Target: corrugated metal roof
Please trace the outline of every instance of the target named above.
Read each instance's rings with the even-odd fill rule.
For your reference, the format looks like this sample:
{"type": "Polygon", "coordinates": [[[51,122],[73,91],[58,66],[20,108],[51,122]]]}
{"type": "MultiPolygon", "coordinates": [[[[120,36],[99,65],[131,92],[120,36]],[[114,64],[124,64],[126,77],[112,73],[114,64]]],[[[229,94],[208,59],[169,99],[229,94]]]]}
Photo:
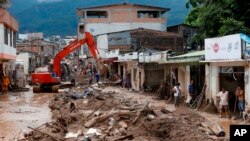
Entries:
{"type": "Polygon", "coordinates": [[[177,64],[181,63],[179,64],[192,63],[199,63],[200,61],[200,57],[205,55],[205,50],[201,50],[203,51],[196,51],[180,55],[172,57],[169,57],[167,61],[162,61],[158,63],[160,64],[177,64]]]}
{"type": "Polygon", "coordinates": [[[172,57],[168,58],[170,59],[168,60],[175,59],[179,58],[177,59],[182,58],[196,57],[197,57],[205,55],[205,50],[201,50],[203,51],[196,51],[184,54],[172,57]]]}

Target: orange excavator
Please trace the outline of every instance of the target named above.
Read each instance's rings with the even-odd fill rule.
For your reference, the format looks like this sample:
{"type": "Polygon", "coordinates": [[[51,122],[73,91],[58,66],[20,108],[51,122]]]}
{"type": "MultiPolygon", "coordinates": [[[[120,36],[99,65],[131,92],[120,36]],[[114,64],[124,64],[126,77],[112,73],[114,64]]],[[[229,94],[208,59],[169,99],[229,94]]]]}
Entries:
{"type": "Polygon", "coordinates": [[[89,32],[85,32],[85,38],[81,39],[77,39],[75,40],[66,47],[55,56],[53,64],[53,68],[52,71],[38,71],[34,73],[32,73],[32,84],[34,84],[33,88],[33,92],[36,93],[38,93],[46,89],[48,91],[54,92],[57,93],[59,88],[61,88],[62,84],[61,83],[62,70],[61,69],[61,63],[62,59],[72,52],[79,48],[84,44],[87,43],[89,50],[92,56],[98,64],[98,53],[99,53],[96,47],[94,40],[92,36],[89,32]]]}

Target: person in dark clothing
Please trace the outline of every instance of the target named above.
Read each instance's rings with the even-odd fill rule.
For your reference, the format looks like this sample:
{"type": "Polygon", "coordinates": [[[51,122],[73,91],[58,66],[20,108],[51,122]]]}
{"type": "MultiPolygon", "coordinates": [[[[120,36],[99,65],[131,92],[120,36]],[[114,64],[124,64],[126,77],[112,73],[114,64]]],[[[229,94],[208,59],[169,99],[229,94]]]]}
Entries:
{"type": "Polygon", "coordinates": [[[193,100],[195,95],[195,88],[193,83],[194,83],[192,79],[188,87],[189,97],[187,99],[186,103],[192,103],[193,100]]]}
{"type": "Polygon", "coordinates": [[[98,83],[100,79],[100,75],[98,69],[95,74],[96,79],[96,83],[98,83]]]}
{"type": "Polygon", "coordinates": [[[126,77],[126,86],[129,90],[131,87],[131,74],[129,72],[126,77]]]}
{"type": "Polygon", "coordinates": [[[157,92],[159,100],[160,99],[164,99],[164,98],[166,94],[166,86],[164,82],[162,81],[160,84],[160,86],[157,92]]]}

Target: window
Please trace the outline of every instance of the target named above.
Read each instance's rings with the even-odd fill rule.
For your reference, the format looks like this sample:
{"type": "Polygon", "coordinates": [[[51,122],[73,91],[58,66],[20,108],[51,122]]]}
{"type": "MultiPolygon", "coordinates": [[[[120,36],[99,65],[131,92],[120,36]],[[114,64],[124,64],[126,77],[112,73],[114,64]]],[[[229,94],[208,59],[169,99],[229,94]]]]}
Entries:
{"type": "Polygon", "coordinates": [[[4,42],[7,46],[8,44],[8,30],[7,26],[4,26],[4,42]]]}
{"type": "Polygon", "coordinates": [[[13,32],[10,28],[10,45],[12,48],[13,44],[13,35],[12,37],[13,33],[12,35],[13,32]]]}
{"type": "Polygon", "coordinates": [[[108,12],[106,11],[87,11],[87,18],[108,18],[108,12]]]}
{"type": "Polygon", "coordinates": [[[45,51],[44,50],[44,46],[41,46],[41,52],[45,51]]]}
{"type": "Polygon", "coordinates": [[[16,43],[17,35],[15,31],[13,31],[13,47],[16,48],[16,43]]]}
{"type": "Polygon", "coordinates": [[[137,13],[137,17],[140,18],[159,18],[160,16],[160,11],[138,11],[137,13]]]}

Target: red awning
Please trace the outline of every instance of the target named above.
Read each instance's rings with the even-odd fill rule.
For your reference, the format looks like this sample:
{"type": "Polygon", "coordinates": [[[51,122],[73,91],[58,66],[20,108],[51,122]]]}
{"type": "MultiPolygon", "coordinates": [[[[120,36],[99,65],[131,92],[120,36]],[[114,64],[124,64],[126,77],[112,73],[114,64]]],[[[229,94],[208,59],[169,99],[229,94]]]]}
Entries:
{"type": "Polygon", "coordinates": [[[117,61],[117,58],[108,58],[106,59],[101,59],[103,63],[107,64],[110,63],[114,63],[114,61],[117,61]]]}

